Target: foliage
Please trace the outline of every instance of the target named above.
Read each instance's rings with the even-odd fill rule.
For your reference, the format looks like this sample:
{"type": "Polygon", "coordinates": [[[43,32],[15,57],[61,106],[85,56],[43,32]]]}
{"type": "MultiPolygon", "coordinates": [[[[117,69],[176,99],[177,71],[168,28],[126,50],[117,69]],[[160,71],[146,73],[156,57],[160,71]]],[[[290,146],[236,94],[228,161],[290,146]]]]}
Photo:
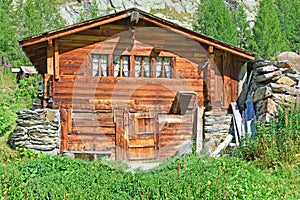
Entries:
{"type": "Polygon", "coordinates": [[[223,0],[217,0],[213,1],[207,0],[201,0],[196,13],[195,20],[193,24],[193,29],[196,31],[227,43],[237,46],[239,43],[239,41],[237,29],[234,24],[233,18],[223,0]]]}
{"type": "Polygon", "coordinates": [[[238,47],[245,49],[248,49],[249,47],[247,41],[249,40],[251,33],[249,23],[247,20],[247,16],[243,7],[241,5],[234,9],[233,8],[231,15],[232,13],[234,23],[237,28],[239,41],[238,47]]]}
{"type": "Polygon", "coordinates": [[[280,0],[276,0],[276,4],[280,10],[279,14],[279,18],[281,27],[281,30],[287,40],[289,48],[289,50],[294,50],[292,51],[298,50],[299,52],[300,48],[300,4],[298,0],[286,0],[284,1],[280,0]]]}
{"type": "Polygon", "coordinates": [[[117,169],[112,163],[103,160],[99,160],[91,162],[63,157],[41,155],[37,158],[23,161],[4,166],[0,165],[0,199],[6,196],[10,199],[21,199],[25,198],[30,199],[288,199],[299,199],[299,189],[297,186],[299,179],[297,168],[291,168],[289,172],[280,169],[267,171],[261,170],[246,162],[238,159],[232,158],[212,159],[194,156],[189,156],[181,158],[174,158],[162,167],[149,171],[132,173],[117,169]],[[288,178],[291,176],[295,177],[292,179],[288,178]]]}
{"type": "Polygon", "coordinates": [[[260,3],[258,12],[253,30],[253,36],[250,45],[251,50],[257,53],[264,58],[272,58],[280,51],[284,51],[288,49],[287,45],[287,41],[282,32],[280,26],[280,21],[278,17],[278,13],[279,11],[273,1],[274,0],[262,0],[260,3]]]}
{"type": "Polygon", "coordinates": [[[256,124],[256,130],[255,132],[256,136],[256,140],[247,140],[246,145],[240,148],[235,154],[248,160],[252,160],[260,166],[263,167],[276,167],[289,164],[296,164],[300,162],[300,108],[297,109],[290,109],[289,112],[286,108],[285,112],[280,111],[279,115],[268,127],[265,123],[260,123],[256,124]]]}
{"type": "Polygon", "coordinates": [[[4,56],[12,63],[15,68],[21,65],[28,65],[31,64],[20,47],[19,49],[18,39],[54,29],[64,26],[65,22],[64,22],[59,14],[58,8],[58,4],[54,1],[34,0],[7,0],[1,1],[0,8],[0,55],[4,56]]]}
{"type": "Polygon", "coordinates": [[[10,72],[10,68],[5,68],[0,71],[0,87],[1,91],[0,98],[0,136],[4,134],[9,131],[12,127],[16,120],[16,112],[21,109],[30,108],[34,100],[37,96],[38,88],[40,87],[39,83],[40,77],[39,75],[35,75],[28,78],[22,80],[18,83],[16,83],[16,79],[14,74],[10,72]]]}

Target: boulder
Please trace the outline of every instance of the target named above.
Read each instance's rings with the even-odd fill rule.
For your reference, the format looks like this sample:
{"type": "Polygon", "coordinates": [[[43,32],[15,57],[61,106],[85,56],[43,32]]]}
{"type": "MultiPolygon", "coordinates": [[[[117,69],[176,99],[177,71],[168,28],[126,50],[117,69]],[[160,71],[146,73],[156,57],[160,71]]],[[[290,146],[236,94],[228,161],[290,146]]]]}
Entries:
{"type": "Polygon", "coordinates": [[[271,97],[272,95],[272,90],[269,86],[265,86],[263,87],[257,88],[254,93],[252,97],[254,103],[255,103],[260,100],[264,99],[268,97],[271,97]]]}
{"type": "Polygon", "coordinates": [[[292,86],[296,84],[296,82],[294,80],[289,77],[285,76],[282,77],[276,81],[276,84],[279,84],[283,87],[288,86],[292,86]]]}
{"type": "Polygon", "coordinates": [[[273,78],[282,74],[281,73],[280,71],[275,71],[273,72],[272,72],[260,75],[256,77],[256,81],[259,82],[264,82],[273,78]]]}
{"type": "Polygon", "coordinates": [[[271,72],[278,71],[278,67],[277,67],[273,65],[266,65],[268,66],[264,66],[256,68],[256,70],[259,74],[263,74],[271,72]]]}
{"type": "Polygon", "coordinates": [[[253,64],[253,68],[255,69],[261,67],[270,65],[274,64],[270,61],[268,60],[263,60],[259,61],[253,64]]]}

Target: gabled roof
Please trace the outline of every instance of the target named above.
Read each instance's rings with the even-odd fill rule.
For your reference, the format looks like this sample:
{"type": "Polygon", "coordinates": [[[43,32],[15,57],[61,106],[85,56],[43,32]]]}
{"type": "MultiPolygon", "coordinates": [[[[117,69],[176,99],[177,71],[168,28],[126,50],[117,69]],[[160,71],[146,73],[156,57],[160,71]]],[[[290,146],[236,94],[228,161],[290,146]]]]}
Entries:
{"type": "Polygon", "coordinates": [[[149,22],[157,26],[168,29],[172,31],[183,35],[204,44],[211,46],[218,49],[223,50],[247,59],[254,59],[255,55],[242,49],[236,47],[215,39],[193,31],[180,26],[176,24],[160,18],[153,15],[145,12],[136,8],[132,8],[127,10],[101,17],[95,19],[72,25],[59,29],[47,32],[37,35],[26,38],[20,40],[19,43],[26,53],[29,48],[31,52],[33,48],[36,49],[32,46],[39,46],[35,48],[40,48],[45,45],[47,45],[47,41],[50,41],[57,38],[73,34],[95,27],[111,23],[131,16],[131,13],[134,11],[139,13],[139,18],[149,22]]]}

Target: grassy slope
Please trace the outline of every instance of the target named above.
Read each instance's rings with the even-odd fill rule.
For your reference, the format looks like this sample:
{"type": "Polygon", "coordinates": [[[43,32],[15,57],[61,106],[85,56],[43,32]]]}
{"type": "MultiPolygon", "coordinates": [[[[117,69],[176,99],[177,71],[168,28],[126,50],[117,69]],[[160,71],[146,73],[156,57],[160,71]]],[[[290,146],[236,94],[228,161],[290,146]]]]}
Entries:
{"type": "Polygon", "coordinates": [[[261,170],[250,163],[234,158],[211,159],[207,158],[193,156],[189,156],[182,158],[174,158],[166,163],[158,169],[146,172],[138,172],[133,174],[117,168],[111,163],[101,160],[91,162],[63,157],[56,157],[40,156],[40,158],[23,162],[14,163],[5,168],[0,165],[0,180],[2,184],[0,187],[0,199],[6,196],[12,199],[20,199],[25,196],[29,199],[300,199],[300,194],[299,187],[300,181],[299,172],[296,167],[291,167],[287,170],[283,168],[277,168],[270,170],[261,170]],[[178,163],[180,163],[180,171],[178,174],[178,163]]]}

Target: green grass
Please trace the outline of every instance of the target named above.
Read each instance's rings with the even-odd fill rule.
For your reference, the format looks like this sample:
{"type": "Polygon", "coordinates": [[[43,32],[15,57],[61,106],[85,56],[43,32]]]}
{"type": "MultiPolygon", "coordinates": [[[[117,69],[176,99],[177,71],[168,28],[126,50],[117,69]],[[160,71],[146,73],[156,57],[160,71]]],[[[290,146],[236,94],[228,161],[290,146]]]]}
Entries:
{"type": "Polygon", "coordinates": [[[31,159],[20,162],[13,163],[8,166],[0,166],[0,198],[5,199],[5,195],[11,199],[22,199],[25,195],[27,199],[300,199],[299,183],[300,179],[299,172],[299,167],[294,166],[289,168],[288,170],[277,168],[270,170],[261,170],[252,164],[237,158],[228,158],[215,159],[193,156],[188,156],[181,158],[174,158],[170,160],[161,167],[152,171],[132,173],[125,171],[114,166],[114,163],[102,160],[91,162],[64,157],[39,155],[38,158],[31,159]],[[180,163],[180,170],[178,170],[178,163],[180,163]]]}

